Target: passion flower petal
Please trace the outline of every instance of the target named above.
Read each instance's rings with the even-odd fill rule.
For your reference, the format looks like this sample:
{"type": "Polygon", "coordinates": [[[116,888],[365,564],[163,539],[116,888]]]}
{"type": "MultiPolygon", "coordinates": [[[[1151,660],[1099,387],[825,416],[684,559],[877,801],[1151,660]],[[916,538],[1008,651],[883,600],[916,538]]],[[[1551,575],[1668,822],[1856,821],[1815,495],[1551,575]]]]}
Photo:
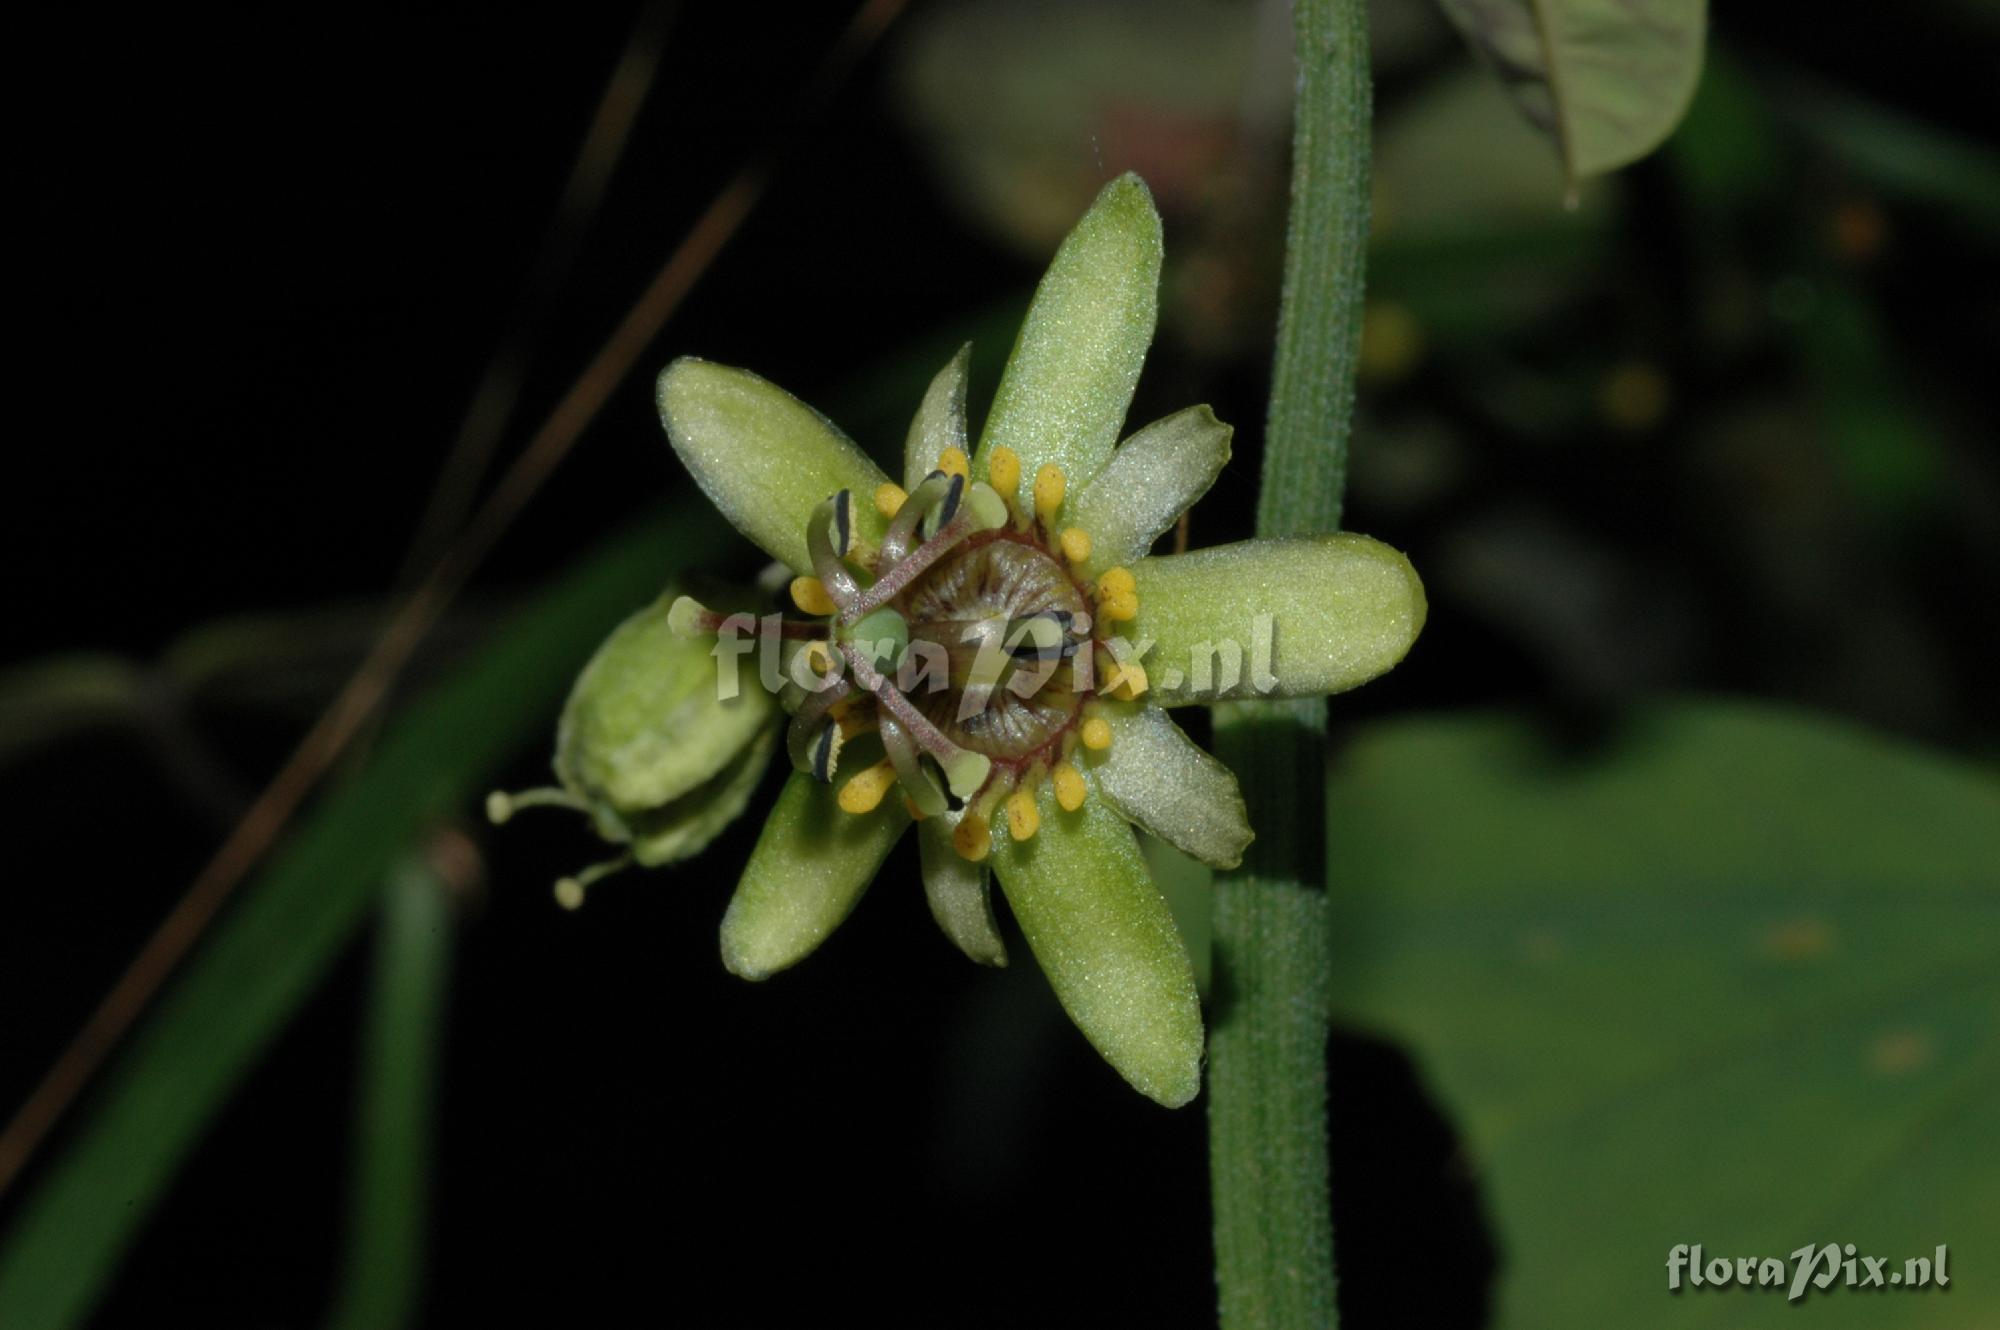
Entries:
{"type": "Polygon", "coordinates": [[[1154,331],[1162,250],[1161,223],[1146,185],[1130,172],[1109,183],[1064,242],[1038,288],[999,385],[979,447],[974,476],[983,477],[993,448],[1005,446],[1018,455],[1020,477],[1031,481],[1044,465],[1055,464],[1078,486],[1088,483],[1111,457],[1154,331]]]}
{"type": "Polygon", "coordinates": [[[836,788],[802,773],[792,774],[772,810],[720,926],[723,962],[732,973],[747,979],[763,979],[811,954],[850,912],[909,820],[901,805],[880,808],[868,816],[851,816],[839,810],[836,788]]]}
{"type": "Polygon", "coordinates": [[[1008,958],[993,915],[988,866],[964,858],[953,846],[951,837],[960,813],[928,818],[918,826],[922,875],[928,903],[935,920],[955,945],[975,963],[1004,967],[1008,958]]]}
{"type": "Polygon", "coordinates": [[[845,488],[864,500],[851,506],[855,532],[873,542],[879,541],[885,523],[869,499],[889,478],[827,419],[775,385],[747,371],[685,356],[667,367],[657,383],[657,406],[672,445],[703,492],[742,533],[799,574],[813,572],[806,539],[808,520],[817,505],[845,488]]]}
{"type": "Polygon", "coordinates": [[[1144,557],[1159,537],[1209,489],[1231,456],[1232,428],[1218,420],[1206,405],[1185,409],[1143,428],[1121,444],[1095,479],[1070,501],[1069,520],[1089,535],[1089,547],[1080,569],[1088,576],[1144,557]]]}
{"type": "Polygon", "coordinates": [[[1016,919],[1062,1005],[1090,1042],[1138,1090],[1170,1108],[1188,1103],[1199,1090],[1203,1027],[1191,961],[1166,904],[1151,877],[1133,832],[1122,817],[1101,799],[1087,799],[1075,813],[1060,808],[1051,782],[1043,782],[1038,798],[1039,829],[1031,840],[996,842],[991,861],[1016,919]]]}
{"type": "Polygon", "coordinates": [[[1105,703],[1098,710],[1113,734],[1109,747],[1091,759],[1100,794],[1129,821],[1215,869],[1234,869],[1254,836],[1237,780],[1228,767],[1190,740],[1164,711],[1153,705],[1105,703]]]}
{"type": "Polygon", "coordinates": [[[1346,690],[1379,676],[1403,658],[1423,626],[1427,606],[1423,586],[1405,555],[1366,536],[1343,535],[1243,542],[1179,555],[1144,559],[1131,566],[1139,609],[1122,634],[1136,646],[1151,644],[1143,658],[1153,700],[1166,707],[1245,697],[1325,694],[1346,690]]]}
{"type": "Polygon", "coordinates": [[[903,489],[912,493],[938,465],[941,454],[948,448],[956,449],[963,455],[967,450],[966,400],[971,343],[967,343],[933,379],[913,419],[906,438],[903,489]]]}

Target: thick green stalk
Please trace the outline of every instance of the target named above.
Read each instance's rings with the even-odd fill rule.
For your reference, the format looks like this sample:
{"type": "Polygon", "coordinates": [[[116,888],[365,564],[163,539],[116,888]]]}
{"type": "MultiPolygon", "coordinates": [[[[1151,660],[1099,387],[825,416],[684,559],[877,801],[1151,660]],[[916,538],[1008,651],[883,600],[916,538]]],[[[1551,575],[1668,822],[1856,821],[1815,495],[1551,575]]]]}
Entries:
{"type": "MultiPolygon", "coordinates": [[[[1209,1111],[1220,1317],[1225,1330],[1289,1330],[1337,1323],[1326,1120],[1325,1017],[1330,958],[1325,918],[1324,701],[1313,698],[1234,704],[1216,709],[1216,752],[1238,772],[1257,837],[1241,869],[1218,880],[1214,905],[1215,1020],[1210,1046],[1209,1111]]],[[[1258,511],[1259,535],[1287,536],[1331,532],[1340,522],[1360,331],[1368,206],[1370,91],[1365,0],[1294,0],[1298,74],[1286,263],[1258,511]]]]}

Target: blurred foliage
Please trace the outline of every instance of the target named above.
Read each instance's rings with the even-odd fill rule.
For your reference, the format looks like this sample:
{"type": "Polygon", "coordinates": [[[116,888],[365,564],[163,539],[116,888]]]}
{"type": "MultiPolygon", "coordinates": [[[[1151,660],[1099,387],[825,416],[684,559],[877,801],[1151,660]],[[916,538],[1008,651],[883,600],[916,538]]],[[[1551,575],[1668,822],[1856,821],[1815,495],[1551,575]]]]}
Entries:
{"type": "Polygon", "coordinates": [[[543,732],[582,660],[631,606],[657,592],[660,581],[710,549],[722,529],[705,505],[688,505],[672,518],[611,541],[510,620],[481,654],[399,716],[365,767],[345,780],[300,825],[172,984],[94,1098],[77,1137],[23,1204],[0,1250],[0,1325],[50,1327],[74,1323],[89,1309],[128,1243],[232,1089],[307,997],[380,896],[392,865],[435,821],[463,816],[518,745],[543,732]]]}
{"type": "MultiPolygon", "coordinates": [[[[1565,750],[1522,717],[1491,713],[1410,718],[1366,728],[1334,763],[1330,792],[1337,1017],[1405,1040],[1459,1122],[1503,1247],[1500,1324],[1541,1328],[1790,1322],[1795,1310],[1771,1291],[1664,1293],[1664,1257],[1675,1244],[1701,1242],[1710,1255],[1786,1255],[1804,1243],[1851,1242],[1874,1256],[1988,1252],[2000,1244],[2000,1163],[1985,1146],[2000,1102],[2000,784],[1990,774],[1809,714],[1746,704],[1652,704],[1595,743],[1565,750]]],[[[1807,1312],[1814,1325],[1878,1325],[1943,1314],[1964,1325],[2000,1317],[2000,1297],[1968,1280],[1948,1291],[1885,1297],[1834,1290],[1807,1312]]]]}
{"type": "Polygon", "coordinates": [[[1672,130],[1689,103],[1700,76],[1705,34],[1705,0],[1440,0],[1449,16],[1505,83],[1526,118],[1551,139],[1572,182],[1628,164],[1651,152],[1672,130]]]}

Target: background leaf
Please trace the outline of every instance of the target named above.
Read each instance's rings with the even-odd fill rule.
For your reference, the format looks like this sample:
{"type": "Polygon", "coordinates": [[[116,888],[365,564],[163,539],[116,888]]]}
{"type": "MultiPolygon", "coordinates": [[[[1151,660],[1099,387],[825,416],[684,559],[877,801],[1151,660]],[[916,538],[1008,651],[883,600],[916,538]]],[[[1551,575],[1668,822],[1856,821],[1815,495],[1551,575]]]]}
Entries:
{"type": "Polygon", "coordinates": [[[1572,181],[1613,169],[1642,157],[1667,137],[1687,108],[1699,78],[1705,28],[1705,0],[1441,0],[1448,15],[1477,50],[1493,65],[1530,121],[1553,138],[1572,181]]]}
{"type": "Polygon", "coordinates": [[[328,1322],[338,1330],[386,1330],[412,1323],[419,1301],[430,1233],[430,1193],[435,1107],[452,939],[447,881],[418,854],[395,865],[381,907],[363,1057],[345,1273],[340,1298],[328,1322]]]}
{"type": "Polygon", "coordinates": [[[0,1326],[56,1327],[75,1323],[89,1310],[127,1245],[229,1093],[317,983],[378,898],[391,864],[429,823],[471,810],[490,774],[521,745],[547,730],[571,678],[605,632],[721,536],[721,522],[705,505],[684,505],[667,520],[618,537],[538,598],[499,632],[485,652],[414,705],[392,726],[369,765],[324,800],[252,883],[170,988],[104,1083],[79,1134],[24,1204],[0,1254],[0,1326]]]}
{"type": "MultiPolygon", "coordinates": [[[[1500,1324],[1541,1327],[1777,1323],[1793,1311],[1781,1293],[1666,1293],[1664,1260],[1674,1244],[1702,1242],[1710,1255],[1776,1255],[1830,1240],[1900,1261],[1946,1242],[1969,1259],[2000,1244],[2000,1165],[1986,1140],[2000,1107],[2000,786],[1987,774],[1829,720],[1766,707],[1702,702],[1650,707],[1599,749],[1565,755],[1521,718],[1492,714],[1397,721],[1366,730],[1336,765],[1332,780],[1337,1015],[1406,1040],[1464,1129],[1504,1251],[1500,1324]]],[[[1977,1323],[2000,1315],[1995,1286],[1966,1283],[1943,1294],[1826,1293],[1813,1325],[1977,1323]]]]}

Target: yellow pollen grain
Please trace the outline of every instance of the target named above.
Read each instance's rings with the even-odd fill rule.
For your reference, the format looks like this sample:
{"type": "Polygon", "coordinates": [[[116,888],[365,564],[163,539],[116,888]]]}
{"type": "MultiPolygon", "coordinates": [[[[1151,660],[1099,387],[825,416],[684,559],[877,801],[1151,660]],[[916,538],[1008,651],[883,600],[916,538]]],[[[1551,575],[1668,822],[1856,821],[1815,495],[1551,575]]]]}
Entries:
{"type": "Polygon", "coordinates": [[[1085,721],[1081,728],[1081,739],[1085,747],[1093,751],[1101,752],[1108,749],[1112,741],[1112,732],[1108,723],[1100,717],[1094,717],[1085,721]]]}
{"type": "Polygon", "coordinates": [[[1034,501],[1037,514],[1045,521],[1052,521],[1063,502],[1066,491],[1066,477],[1059,467],[1051,463],[1043,465],[1037,473],[1034,483],[1034,501]]]}
{"type": "Polygon", "coordinates": [[[891,482],[886,482],[876,489],[873,498],[875,509],[885,518],[893,518],[907,500],[907,494],[901,487],[891,482]]]}
{"type": "Polygon", "coordinates": [[[944,448],[939,455],[937,469],[949,476],[956,476],[964,478],[969,476],[969,460],[963,450],[953,446],[944,448]]]}
{"type": "Polygon", "coordinates": [[[831,615],[837,608],[824,586],[817,578],[809,576],[799,576],[790,583],[790,594],[797,607],[806,614],[817,616],[831,615]]]}
{"type": "Polygon", "coordinates": [[[989,457],[987,479],[990,486],[1011,504],[1017,494],[1020,478],[1020,462],[1017,452],[1003,445],[994,447],[989,457]]]}
{"type": "Polygon", "coordinates": [[[991,833],[986,821],[976,813],[966,812],[952,832],[953,846],[960,856],[972,862],[980,862],[988,857],[991,847],[991,833]]]}
{"type": "Polygon", "coordinates": [[[1121,566],[1109,569],[1098,578],[1096,585],[1099,596],[1109,596],[1127,594],[1136,594],[1136,579],[1129,569],[1121,566]]]}
{"type": "Polygon", "coordinates": [[[837,801],[842,810],[851,814],[864,814],[877,809],[896,778],[892,764],[885,759],[850,778],[841,788],[837,801]]]}
{"type": "Polygon", "coordinates": [[[1040,816],[1034,796],[1030,791],[1024,789],[1014,792],[1006,801],[1006,812],[1010,837],[1016,841],[1027,841],[1034,837],[1040,827],[1040,816]]]}
{"type": "Polygon", "coordinates": [[[1135,618],[1139,610],[1139,601],[1135,594],[1128,592],[1116,592],[1100,596],[1098,603],[1099,611],[1105,619],[1115,622],[1126,622],[1135,618]]]}
{"type": "MultiPolygon", "coordinates": [[[[1062,762],[1054,768],[1053,777],[1054,790],[1059,805],[1066,811],[1075,813],[1083,804],[1087,794],[1087,788],[1080,772],[1070,762],[1062,762]]],[[[1088,723],[1103,724],[1102,720],[1096,721],[1088,723]]],[[[1108,725],[1105,736],[1108,743],[1108,725]]]]}
{"type": "Polygon", "coordinates": [[[1062,531],[1059,539],[1065,558],[1072,563],[1082,563],[1090,557],[1092,545],[1089,534],[1081,528],[1071,527],[1062,531]]]}

